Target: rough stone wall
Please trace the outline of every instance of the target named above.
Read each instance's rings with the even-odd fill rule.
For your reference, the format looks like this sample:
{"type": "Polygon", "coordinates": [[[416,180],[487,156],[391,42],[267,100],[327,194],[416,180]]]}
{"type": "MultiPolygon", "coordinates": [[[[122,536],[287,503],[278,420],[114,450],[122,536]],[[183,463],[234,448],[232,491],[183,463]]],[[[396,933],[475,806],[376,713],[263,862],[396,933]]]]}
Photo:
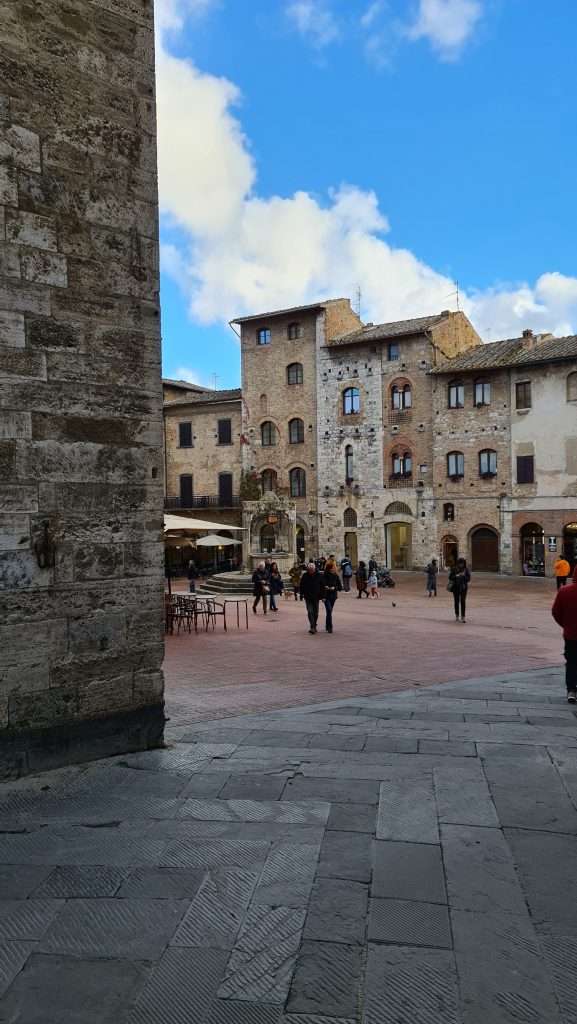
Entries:
{"type": "Polygon", "coordinates": [[[150,0],[5,0],[0,9],[0,236],[3,240],[0,291],[0,757],[3,771],[16,773],[119,749],[138,748],[160,741],[163,721],[162,501],[163,491],[153,26],[150,0]]]}
{"type": "Polygon", "coordinates": [[[450,358],[471,348],[482,343],[481,339],[468,319],[461,311],[449,312],[445,318],[433,328],[432,337],[437,354],[450,358]]]}
{"type": "Polygon", "coordinates": [[[167,497],[178,497],[180,493],[180,474],[192,474],[194,495],[219,496],[219,473],[233,473],[233,495],[238,496],[241,476],[241,404],[240,400],[221,404],[193,402],[175,407],[165,406],[166,484],[167,497]],[[218,444],[218,423],[220,419],[231,419],[232,445],[222,445],[218,444]],[[192,423],[193,448],[181,448],[179,444],[179,423],[192,423]]]}
{"type": "Polygon", "coordinates": [[[253,321],[241,325],[242,380],[243,384],[243,433],[247,440],[242,452],[243,469],[261,474],[264,469],[272,469],[277,473],[279,494],[289,496],[289,472],[298,466],[306,471],[306,497],[295,499],[299,524],[305,527],[307,553],[316,551],[316,511],[317,497],[316,442],[316,360],[315,356],[317,320],[324,315],[319,311],[305,311],[291,315],[275,316],[265,321],[253,321]],[[304,443],[289,444],[289,420],[300,417],[304,424],[304,443]],[[277,443],[273,446],[261,446],[261,423],[272,420],[276,427],[277,443]],[[288,385],[287,380],[287,365],[301,362],[303,369],[303,383],[288,385]],[[271,332],[270,345],[257,345],[257,330],[267,326],[271,332]],[[302,326],[302,337],[288,339],[288,324],[297,322],[302,326]]]}
{"type": "Polygon", "coordinates": [[[508,371],[493,371],[487,374],[471,373],[459,375],[465,386],[464,409],[448,408],[448,384],[452,378],[450,373],[434,376],[432,396],[434,415],[434,490],[441,550],[444,535],[457,537],[460,556],[471,559],[471,531],[480,526],[488,526],[498,533],[500,544],[500,569],[505,572],[511,571],[511,555],[510,538],[503,529],[501,509],[502,496],[511,494],[510,453],[510,412],[508,371]],[[497,454],[497,476],[485,479],[479,475],[479,452],[483,449],[495,450],[497,454]],[[447,477],[447,453],[458,450],[464,454],[464,478],[454,482],[447,477]],[[489,405],[476,408],[474,401],[474,381],[481,378],[491,383],[491,400],[489,405]],[[443,522],[443,506],[446,502],[454,504],[455,518],[453,522],[443,522]]]}

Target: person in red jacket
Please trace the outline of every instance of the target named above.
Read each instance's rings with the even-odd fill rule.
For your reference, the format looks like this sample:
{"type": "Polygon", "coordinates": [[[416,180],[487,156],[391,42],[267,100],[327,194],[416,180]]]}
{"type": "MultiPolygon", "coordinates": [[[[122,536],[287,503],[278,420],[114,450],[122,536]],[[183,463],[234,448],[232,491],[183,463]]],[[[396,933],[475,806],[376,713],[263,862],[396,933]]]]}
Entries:
{"type": "Polygon", "coordinates": [[[565,645],[567,701],[573,704],[577,702],[577,566],[573,573],[573,583],[558,590],[552,609],[552,614],[558,625],[562,627],[565,645]]]}

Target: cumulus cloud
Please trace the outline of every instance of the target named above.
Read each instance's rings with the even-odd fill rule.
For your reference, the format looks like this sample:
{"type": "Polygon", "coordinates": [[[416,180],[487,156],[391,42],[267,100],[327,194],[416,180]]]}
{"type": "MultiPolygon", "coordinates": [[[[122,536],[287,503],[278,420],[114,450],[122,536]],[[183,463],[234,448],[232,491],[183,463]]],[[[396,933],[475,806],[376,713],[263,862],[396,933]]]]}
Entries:
{"type": "MultiPolygon", "coordinates": [[[[163,268],[177,280],[187,297],[191,317],[200,324],[225,322],[235,316],[338,296],[353,296],[361,286],[363,318],[376,322],[421,315],[455,307],[455,283],[406,249],[395,247],[388,239],[389,225],[374,193],[347,183],[319,197],[300,190],[291,196],[258,195],[255,162],[238,119],[239,91],[231,81],[199,71],[190,61],[173,57],[161,43],[157,59],[160,201],[165,223],[178,225],[187,243],[162,247],[163,268]]],[[[461,290],[460,304],[484,338],[517,336],[524,327],[569,334],[577,325],[577,279],[554,272],[543,273],[536,282],[499,283],[487,290],[461,290]]]]}
{"type": "Polygon", "coordinates": [[[407,37],[412,40],[426,39],[442,59],[451,61],[457,58],[475,30],[483,12],[480,0],[420,0],[414,22],[407,29],[407,37]]]}
{"type": "Polygon", "coordinates": [[[180,366],[175,369],[173,379],[180,381],[184,381],[199,386],[205,386],[200,377],[197,371],[185,366],[180,366]]]}
{"type": "Polygon", "coordinates": [[[324,0],[291,0],[286,9],[287,16],[299,33],[306,38],[317,48],[324,48],[337,40],[340,36],[340,29],[332,10],[324,0]]]}

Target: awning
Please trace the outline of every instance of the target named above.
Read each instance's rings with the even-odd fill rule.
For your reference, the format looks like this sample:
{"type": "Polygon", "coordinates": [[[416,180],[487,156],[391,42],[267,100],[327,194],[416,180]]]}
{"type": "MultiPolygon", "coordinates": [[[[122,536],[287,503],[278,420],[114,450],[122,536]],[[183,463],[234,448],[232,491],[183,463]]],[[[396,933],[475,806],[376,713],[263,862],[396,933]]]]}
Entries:
{"type": "Polygon", "coordinates": [[[233,539],[217,535],[207,535],[209,536],[202,537],[197,540],[197,546],[208,547],[217,547],[233,545],[238,543],[238,541],[233,539]]]}
{"type": "Polygon", "coordinates": [[[242,527],[235,526],[223,523],[216,523],[209,521],[168,514],[164,514],[164,532],[183,531],[189,533],[193,533],[211,531],[215,531],[223,529],[231,531],[243,531],[242,527]]]}

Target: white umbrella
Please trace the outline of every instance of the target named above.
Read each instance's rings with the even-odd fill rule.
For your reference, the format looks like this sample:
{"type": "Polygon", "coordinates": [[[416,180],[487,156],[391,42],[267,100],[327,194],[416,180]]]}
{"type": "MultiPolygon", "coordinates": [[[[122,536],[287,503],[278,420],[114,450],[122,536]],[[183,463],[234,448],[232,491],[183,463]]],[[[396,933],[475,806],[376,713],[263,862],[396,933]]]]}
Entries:
{"type": "Polygon", "coordinates": [[[183,531],[193,533],[209,530],[215,531],[220,528],[225,528],[232,531],[243,531],[242,527],[219,523],[215,523],[207,520],[189,518],[182,516],[164,514],[164,531],[183,531]]]}
{"type": "Polygon", "coordinates": [[[233,539],[212,534],[204,537],[199,538],[196,542],[197,546],[216,547],[234,545],[238,543],[238,541],[233,539]]]}

